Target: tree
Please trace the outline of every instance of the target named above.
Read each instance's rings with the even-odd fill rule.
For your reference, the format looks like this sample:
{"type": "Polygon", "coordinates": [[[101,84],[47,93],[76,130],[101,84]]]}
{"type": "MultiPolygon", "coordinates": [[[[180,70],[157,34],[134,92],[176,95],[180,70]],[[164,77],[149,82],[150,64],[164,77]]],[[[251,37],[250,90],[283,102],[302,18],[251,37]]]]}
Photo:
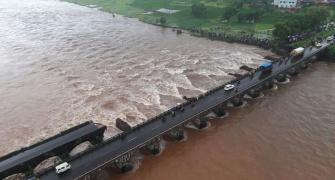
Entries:
{"type": "Polygon", "coordinates": [[[314,28],[316,28],[322,24],[326,21],[329,16],[330,18],[330,13],[326,8],[322,7],[311,7],[313,8],[308,8],[306,14],[305,12],[307,18],[309,19],[312,26],[314,26],[314,28]]]}
{"type": "Polygon", "coordinates": [[[164,25],[165,23],[166,25],[167,19],[166,21],[166,17],[160,17],[160,21],[159,19],[160,24],[164,25]]]}
{"type": "Polygon", "coordinates": [[[285,23],[279,23],[274,26],[275,28],[273,32],[273,36],[278,39],[280,40],[284,40],[288,38],[287,37],[291,34],[291,30],[289,26],[285,23]]]}
{"type": "Polygon", "coordinates": [[[192,14],[193,16],[198,18],[205,17],[207,8],[206,7],[205,5],[201,3],[196,3],[198,4],[193,4],[191,8],[192,8],[192,14]]]}
{"type": "Polygon", "coordinates": [[[288,16],[284,22],[279,23],[275,25],[275,28],[273,32],[274,37],[278,40],[283,40],[281,41],[287,40],[288,36],[292,36],[303,33],[309,31],[318,30],[323,23],[326,22],[327,19],[330,15],[329,11],[326,8],[322,7],[314,7],[306,9],[304,12],[295,14],[288,16]]]}

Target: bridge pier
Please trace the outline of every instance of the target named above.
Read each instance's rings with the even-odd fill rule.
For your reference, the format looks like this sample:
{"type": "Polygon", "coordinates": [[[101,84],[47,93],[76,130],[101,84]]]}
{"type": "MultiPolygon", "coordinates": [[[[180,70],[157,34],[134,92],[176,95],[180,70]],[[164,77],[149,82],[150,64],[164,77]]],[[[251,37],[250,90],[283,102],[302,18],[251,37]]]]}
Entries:
{"type": "Polygon", "coordinates": [[[298,74],[298,73],[297,69],[293,67],[294,68],[289,69],[288,72],[288,73],[290,76],[294,76],[298,74]]]}
{"type": "Polygon", "coordinates": [[[252,98],[256,98],[260,96],[261,94],[262,93],[258,90],[256,89],[252,89],[248,91],[250,92],[246,93],[252,98]]]}
{"type": "Polygon", "coordinates": [[[304,62],[303,61],[300,65],[301,70],[302,69],[306,69],[308,66],[309,65],[304,62]]]}
{"type": "Polygon", "coordinates": [[[264,88],[267,89],[272,89],[274,87],[274,83],[271,81],[266,81],[263,85],[264,88]]]}
{"type": "Polygon", "coordinates": [[[200,118],[198,118],[192,121],[192,124],[198,129],[203,129],[207,127],[208,127],[208,118],[202,117],[200,118]]]}
{"type": "Polygon", "coordinates": [[[150,142],[150,143],[145,146],[146,148],[151,154],[156,155],[160,153],[161,153],[162,149],[161,148],[161,138],[159,137],[157,138],[156,138],[150,142]]]}
{"type": "Polygon", "coordinates": [[[287,76],[285,75],[287,74],[279,74],[276,78],[277,81],[281,83],[286,81],[287,76]]]}
{"type": "Polygon", "coordinates": [[[231,100],[231,104],[232,103],[234,107],[239,107],[243,105],[243,99],[240,97],[235,97],[231,100]]]}
{"type": "Polygon", "coordinates": [[[179,128],[175,129],[171,131],[168,133],[169,137],[170,137],[175,140],[178,141],[180,141],[184,139],[186,135],[185,136],[185,132],[182,128],[179,128]]]}
{"type": "Polygon", "coordinates": [[[131,160],[132,156],[132,153],[127,153],[123,155],[116,160],[114,161],[114,165],[123,173],[129,172],[130,171],[134,169],[134,164],[131,160]]]}
{"type": "Polygon", "coordinates": [[[217,117],[221,117],[226,116],[227,112],[225,110],[222,106],[221,104],[220,106],[215,108],[213,111],[217,117]]]}
{"type": "Polygon", "coordinates": [[[316,61],[318,59],[317,55],[315,55],[310,58],[312,63],[316,61]]]}

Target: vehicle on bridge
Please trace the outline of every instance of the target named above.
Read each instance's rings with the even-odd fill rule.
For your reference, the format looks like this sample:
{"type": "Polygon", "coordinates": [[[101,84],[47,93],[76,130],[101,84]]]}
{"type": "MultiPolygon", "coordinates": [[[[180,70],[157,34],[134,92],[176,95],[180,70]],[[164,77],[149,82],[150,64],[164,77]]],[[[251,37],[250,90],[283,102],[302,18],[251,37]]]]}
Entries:
{"type": "Polygon", "coordinates": [[[290,55],[294,58],[296,58],[301,57],[304,53],[305,49],[303,47],[299,47],[291,51],[290,55]]]}
{"type": "Polygon", "coordinates": [[[232,84],[228,84],[224,86],[224,90],[226,91],[230,91],[234,89],[236,87],[232,84]]]}
{"type": "Polygon", "coordinates": [[[272,72],[273,65],[272,62],[267,62],[269,63],[265,63],[261,65],[260,66],[259,68],[261,72],[261,76],[260,74],[259,79],[262,79],[270,75],[272,72]]]}
{"type": "Polygon", "coordinates": [[[260,64],[260,69],[263,71],[267,71],[272,70],[273,65],[272,64],[270,61],[269,63],[265,63],[261,65],[260,64]]]}
{"type": "Polygon", "coordinates": [[[61,174],[71,169],[71,165],[69,163],[65,162],[64,163],[57,165],[55,168],[57,174],[61,174]]]}
{"type": "Polygon", "coordinates": [[[329,37],[328,36],[326,40],[328,41],[326,42],[330,42],[334,40],[334,36],[330,36],[329,37]]]}

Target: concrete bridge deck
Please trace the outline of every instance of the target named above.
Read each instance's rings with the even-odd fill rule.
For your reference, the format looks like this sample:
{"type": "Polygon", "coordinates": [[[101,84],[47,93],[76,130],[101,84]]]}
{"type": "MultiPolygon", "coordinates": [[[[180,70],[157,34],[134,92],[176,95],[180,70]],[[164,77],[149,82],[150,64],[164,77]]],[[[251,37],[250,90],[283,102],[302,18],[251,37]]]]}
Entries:
{"type": "Polygon", "coordinates": [[[0,179],[4,178],[12,174],[28,171],[29,167],[33,167],[39,163],[43,160],[48,157],[48,154],[56,154],[59,152],[64,151],[64,149],[71,148],[77,144],[81,142],[85,141],[95,136],[102,136],[107,126],[98,125],[92,122],[86,122],[65,131],[53,137],[47,139],[39,143],[33,145],[29,147],[18,150],[0,158],[0,179]]]}
{"type": "Polygon", "coordinates": [[[291,58],[286,60],[275,62],[273,64],[272,72],[264,78],[261,71],[257,71],[251,76],[246,76],[229,83],[236,85],[236,91],[224,91],[222,86],[210,91],[193,102],[184,103],[182,106],[185,110],[181,111],[176,110],[172,113],[168,111],[140,125],[133,128],[132,131],[121,134],[108,140],[85,154],[74,159],[69,162],[72,166],[71,170],[61,175],[57,175],[55,171],[51,170],[40,176],[37,178],[44,180],[67,180],[80,178],[91,172],[103,167],[112,162],[124,154],[143,146],[152,140],[191,120],[204,115],[218,106],[229,101],[237,96],[242,95],[251,89],[260,87],[266,82],[271,82],[280,74],[286,74],[290,69],[298,66],[302,63],[307,63],[311,61],[312,57],[329,46],[331,43],[324,41],[320,48],[312,47],[306,48],[303,56],[297,59],[291,58]]]}

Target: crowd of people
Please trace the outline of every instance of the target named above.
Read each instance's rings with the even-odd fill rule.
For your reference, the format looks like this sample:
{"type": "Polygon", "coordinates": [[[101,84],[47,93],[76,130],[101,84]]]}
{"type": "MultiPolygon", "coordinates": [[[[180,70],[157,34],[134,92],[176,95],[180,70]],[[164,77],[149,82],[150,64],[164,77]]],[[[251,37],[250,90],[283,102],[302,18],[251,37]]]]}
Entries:
{"type": "Polygon", "coordinates": [[[287,37],[288,42],[291,43],[303,40],[306,38],[308,38],[318,33],[323,32],[328,32],[326,31],[334,30],[335,28],[335,22],[330,22],[326,24],[319,27],[318,30],[311,32],[303,32],[298,34],[292,35],[287,37]]]}
{"type": "Polygon", "coordinates": [[[215,40],[219,40],[223,41],[241,43],[246,44],[253,45],[266,49],[270,49],[272,46],[272,40],[265,38],[258,38],[251,34],[231,34],[223,32],[211,31],[200,29],[191,29],[190,31],[193,33],[198,35],[202,37],[207,37],[208,39],[215,40]]]}

